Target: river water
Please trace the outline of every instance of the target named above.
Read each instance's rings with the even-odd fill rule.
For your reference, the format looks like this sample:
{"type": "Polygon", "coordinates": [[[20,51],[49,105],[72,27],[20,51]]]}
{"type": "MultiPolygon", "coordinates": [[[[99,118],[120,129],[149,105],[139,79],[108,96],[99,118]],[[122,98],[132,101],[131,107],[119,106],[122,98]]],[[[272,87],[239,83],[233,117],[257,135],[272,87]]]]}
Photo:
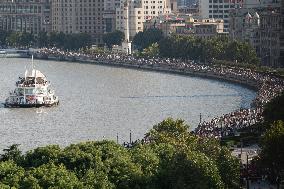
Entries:
{"type": "MultiPolygon", "coordinates": [[[[116,141],[117,134],[120,143],[129,141],[130,129],[133,140],[143,137],[145,132],[149,131],[153,125],[168,117],[179,118],[183,119],[194,129],[199,122],[201,112],[202,120],[209,120],[215,116],[221,115],[243,107],[248,107],[255,96],[255,92],[241,86],[225,82],[195,77],[183,76],[172,74],[121,68],[108,66],[63,62],[35,60],[35,67],[40,70],[47,76],[60,99],[59,107],[23,109],[9,109],[0,104],[0,150],[12,144],[21,144],[20,148],[24,151],[49,144],[59,144],[63,146],[83,141],[108,139],[116,141]]],[[[9,91],[13,90],[18,76],[23,76],[26,67],[31,65],[29,59],[0,58],[0,102],[4,103],[9,91]]]]}

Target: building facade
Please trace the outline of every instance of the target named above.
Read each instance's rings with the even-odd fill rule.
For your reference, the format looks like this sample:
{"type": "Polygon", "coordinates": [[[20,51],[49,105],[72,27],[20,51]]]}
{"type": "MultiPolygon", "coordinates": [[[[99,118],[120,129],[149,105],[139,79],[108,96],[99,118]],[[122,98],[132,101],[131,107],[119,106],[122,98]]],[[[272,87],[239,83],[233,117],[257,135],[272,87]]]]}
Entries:
{"type": "Polygon", "coordinates": [[[161,29],[164,35],[165,36],[169,36],[173,34],[182,35],[188,35],[201,38],[209,38],[216,37],[223,34],[224,25],[223,20],[213,19],[200,19],[185,15],[183,16],[176,16],[173,15],[169,16],[160,16],[144,23],[144,29],[153,28],[153,27],[161,29]]]}
{"type": "Polygon", "coordinates": [[[104,10],[104,0],[52,0],[52,31],[56,32],[71,33],[85,33],[89,34],[92,38],[92,42],[95,44],[103,44],[102,37],[105,30],[105,25],[103,16],[104,10]]]}
{"type": "Polygon", "coordinates": [[[210,18],[219,19],[223,19],[224,21],[224,32],[228,32],[229,24],[229,10],[233,9],[239,6],[242,1],[234,0],[235,1],[227,0],[199,0],[199,16],[203,19],[210,18]]]}
{"type": "Polygon", "coordinates": [[[50,0],[0,0],[0,30],[12,31],[17,32],[25,32],[32,33],[36,35],[40,32],[44,31],[45,32],[51,32],[51,4],[50,0]]]}
{"type": "MultiPolygon", "coordinates": [[[[283,50],[283,45],[282,48],[280,42],[281,28],[281,15],[279,10],[279,12],[267,10],[260,13],[260,26],[259,30],[260,34],[260,50],[259,55],[261,59],[263,65],[273,67],[283,67],[284,62],[281,62],[280,53],[280,46],[283,50]]],[[[283,56],[282,59],[283,61],[283,56]]]]}
{"type": "Polygon", "coordinates": [[[272,3],[267,3],[263,2],[255,7],[250,6],[249,8],[240,8],[230,11],[230,28],[229,26],[230,35],[229,33],[230,38],[249,42],[255,49],[257,54],[261,61],[262,65],[273,67],[283,67],[283,17],[283,13],[281,13],[281,6],[280,2],[275,1],[272,3]]]}
{"type": "Polygon", "coordinates": [[[199,0],[199,14],[201,18],[208,18],[223,19],[224,21],[224,30],[225,32],[229,32],[229,19],[230,11],[232,10],[245,8],[248,9],[253,9],[257,7],[261,7],[272,6],[272,7],[276,4],[280,2],[280,0],[199,0]]]}
{"type": "Polygon", "coordinates": [[[119,8],[120,6],[121,0],[104,0],[104,11],[103,16],[105,23],[105,32],[112,32],[116,30],[116,8],[119,8]]]}
{"type": "Polygon", "coordinates": [[[121,31],[126,32],[126,27],[128,24],[129,28],[129,32],[130,42],[136,34],[140,31],[143,31],[143,24],[144,22],[160,15],[169,14],[173,12],[177,11],[177,4],[176,0],[129,0],[127,1],[121,1],[121,5],[120,7],[116,9],[116,29],[121,31]],[[129,23],[126,23],[126,19],[127,21],[129,23]]]}

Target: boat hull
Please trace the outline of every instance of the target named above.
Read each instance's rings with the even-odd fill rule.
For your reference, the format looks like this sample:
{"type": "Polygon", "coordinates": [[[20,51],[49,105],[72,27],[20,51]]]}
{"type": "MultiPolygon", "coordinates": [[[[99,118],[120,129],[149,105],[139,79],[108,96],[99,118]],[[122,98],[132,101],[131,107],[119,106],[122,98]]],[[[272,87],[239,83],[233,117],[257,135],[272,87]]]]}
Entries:
{"type": "Polygon", "coordinates": [[[14,104],[4,103],[4,107],[7,108],[32,108],[47,107],[56,106],[60,103],[59,102],[55,102],[51,104],[14,104]]]}

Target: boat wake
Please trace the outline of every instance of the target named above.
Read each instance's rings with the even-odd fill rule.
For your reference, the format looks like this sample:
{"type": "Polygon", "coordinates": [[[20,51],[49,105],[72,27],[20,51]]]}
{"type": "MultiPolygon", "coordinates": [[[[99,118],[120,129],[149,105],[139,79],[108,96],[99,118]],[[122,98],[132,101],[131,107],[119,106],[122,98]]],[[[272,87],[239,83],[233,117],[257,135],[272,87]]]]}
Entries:
{"type": "Polygon", "coordinates": [[[239,96],[239,94],[230,94],[222,95],[224,94],[220,94],[216,95],[188,95],[190,96],[186,95],[162,95],[146,96],[129,96],[123,97],[123,96],[119,98],[132,99],[142,99],[159,98],[200,98],[217,97],[232,97],[239,96]]]}

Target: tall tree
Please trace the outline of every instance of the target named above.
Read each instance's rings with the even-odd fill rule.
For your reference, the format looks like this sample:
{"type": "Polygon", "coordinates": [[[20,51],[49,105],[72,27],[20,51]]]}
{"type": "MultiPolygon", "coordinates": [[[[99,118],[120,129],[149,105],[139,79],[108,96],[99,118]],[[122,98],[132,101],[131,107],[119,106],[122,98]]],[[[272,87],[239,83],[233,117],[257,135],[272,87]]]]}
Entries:
{"type": "Polygon", "coordinates": [[[279,176],[281,180],[282,179],[284,178],[284,122],[282,121],[277,121],[272,124],[270,128],[264,135],[261,142],[261,150],[262,148],[260,155],[260,166],[263,167],[274,181],[279,181],[279,176]]]}
{"type": "Polygon", "coordinates": [[[118,30],[115,31],[110,33],[107,33],[103,35],[103,40],[106,45],[107,45],[107,47],[111,49],[113,45],[121,45],[121,44],[124,39],[124,33],[118,30]]]}
{"type": "Polygon", "coordinates": [[[163,34],[161,30],[156,28],[151,28],[142,32],[138,32],[134,37],[132,43],[133,41],[134,47],[135,45],[138,50],[143,50],[143,49],[148,47],[154,43],[159,42],[162,38],[163,40],[163,34]]]}
{"type": "Polygon", "coordinates": [[[44,31],[40,32],[39,33],[36,40],[37,40],[37,46],[41,48],[43,47],[47,47],[48,45],[48,36],[47,32],[42,32],[44,31]]]}
{"type": "Polygon", "coordinates": [[[284,121],[284,93],[283,91],[280,95],[274,98],[268,103],[265,105],[264,112],[264,117],[265,121],[272,122],[277,120],[281,120],[284,121]]]}
{"type": "Polygon", "coordinates": [[[0,48],[2,46],[6,46],[7,42],[8,32],[4,30],[0,30],[0,48]]]}
{"type": "Polygon", "coordinates": [[[0,161],[7,161],[11,160],[12,161],[19,162],[22,158],[22,153],[19,148],[19,144],[14,144],[12,145],[6,149],[3,150],[4,153],[0,155],[0,161]]]}

